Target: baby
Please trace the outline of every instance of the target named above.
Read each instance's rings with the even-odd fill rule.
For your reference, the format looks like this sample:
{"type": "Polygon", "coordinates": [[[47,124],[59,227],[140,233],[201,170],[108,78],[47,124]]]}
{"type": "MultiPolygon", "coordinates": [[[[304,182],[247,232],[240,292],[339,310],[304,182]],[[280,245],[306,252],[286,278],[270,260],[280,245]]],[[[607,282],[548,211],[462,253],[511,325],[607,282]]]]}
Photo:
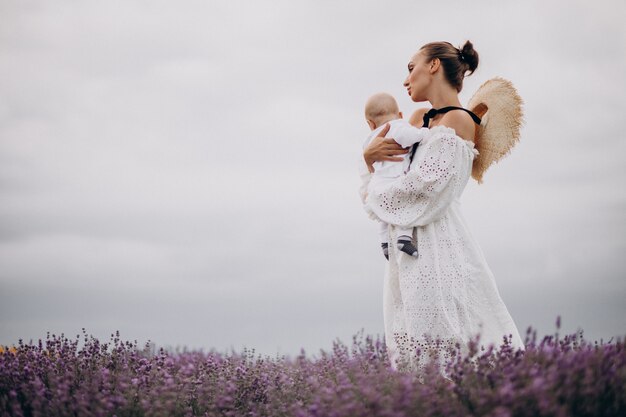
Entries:
{"type": "MultiPolygon", "coordinates": [[[[385,137],[392,138],[405,149],[421,141],[429,130],[428,128],[417,128],[402,119],[402,114],[399,110],[396,100],[390,95],[386,93],[378,93],[368,99],[365,106],[365,118],[372,131],[363,144],[363,148],[367,147],[374,138],[378,136],[387,122],[391,126],[385,137]]],[[[373,164],[375,176],[387,178],[395,178],[406,173],[410,163],[410,153],[396,155],[402,157],[404,161],[378,161],[373,164]]],[[[398,228],[397,249],[417,258],[418,252],[412,241],[413,228],[398,228]]],[[[389,241],[388,224],[380,220],[380,230],[381,244],[385,258],[389,259],[388,251],[389,241]]]]}

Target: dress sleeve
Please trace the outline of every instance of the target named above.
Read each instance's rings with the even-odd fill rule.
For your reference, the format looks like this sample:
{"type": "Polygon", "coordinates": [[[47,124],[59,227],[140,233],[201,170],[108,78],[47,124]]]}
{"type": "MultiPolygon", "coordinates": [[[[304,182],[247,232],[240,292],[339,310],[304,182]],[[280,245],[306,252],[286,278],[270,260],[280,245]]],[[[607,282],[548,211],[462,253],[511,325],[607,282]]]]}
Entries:
{"type": "Polygon", "coordinates": [[[477,152],[473,147],[473,143],[464,140],[457,136],[454,129],[441,126],[420,145],[410,170],[406,175],[391,179],[379,179],[376,175],[369,181],[364,207],[370,214],[383,221],[402,227],[424,226],[443,217],[452,201],[461,194],[469,178],[473,160],[477,152]]]}

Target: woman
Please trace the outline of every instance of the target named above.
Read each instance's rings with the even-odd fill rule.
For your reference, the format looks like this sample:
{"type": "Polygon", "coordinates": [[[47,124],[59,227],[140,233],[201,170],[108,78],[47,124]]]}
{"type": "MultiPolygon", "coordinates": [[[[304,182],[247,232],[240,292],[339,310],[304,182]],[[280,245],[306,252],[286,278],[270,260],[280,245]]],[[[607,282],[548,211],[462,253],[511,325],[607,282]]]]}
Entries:
{"type": "Polygon", "coordinates": [[[390,224],[390,241],[396,240],[396,226],[414,228],[419,258],[408,256],[391,245],[384,283],[384,311],[385,339],[393,369],[422,369],[430,359],[426,352],[438,354],[440,366],[448,359],[448,350],[459,342],[463,353],[467,352],[467,342],[479,335],[479,344],[486,348],[492,343],[497,350],[508,336],[514,349],[525,349],[517,328],[500,296],[492,273],[479,246],[474,239],[461,213],[459,199],[470,177],[473,161],[477,153],[473,143],[480,118],[468,110],[462,108],[458,97],[466,72],[473,73],[478,64],[478,54],[468,40],[460,50],[447,42],[432,42],[421,47],[408,63],[409,74],[403,84],[414,102],[428,101],[434,108],[417,110],[409,120],[417,127],[425,126],[431,129],[429,135],[416,149],[410,168],[405,175],[390,182],[377,182],[371,174],[373,161],[401,161],[397,155],[407,152],[385,135],[388,127],[364,150],[361,195],[369,214],[390,224]],[[418,347],[423,355],[415,355],[418,347]]]}

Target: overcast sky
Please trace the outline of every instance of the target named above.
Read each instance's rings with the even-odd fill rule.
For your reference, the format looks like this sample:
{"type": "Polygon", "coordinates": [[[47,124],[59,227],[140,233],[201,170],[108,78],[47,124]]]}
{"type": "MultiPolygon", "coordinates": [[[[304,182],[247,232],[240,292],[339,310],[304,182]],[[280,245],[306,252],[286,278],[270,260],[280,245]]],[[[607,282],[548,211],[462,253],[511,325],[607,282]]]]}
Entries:
{"type": "Polygon", "coordinates": [[[161,346],[230,350],[248,346],[263,354],[297,354],[301,347],[311,354],[330,347],[336,337],[347,343],[358,330],[383,336],[382,297],[384,266],[376,227],[359,205],[357,163],[368,130],[362,108],[369,95],[383,90],[395,95],[405,116],[429,103],[412,103],[402,86],[409,58],[426,42],[446,40],[459,47],[469,38],[480,55],[478,70],[466,79],[460,98],[464,106],[482,82],[499,75],[512,81],[524,100],[526,123],[514,152],[486,172],[482,186],[471,180],[462,198],[463,212],[494,273],[499,291],[523,337],[530,324],[542,334],[554,333],[556,316],[562,315],[562,333],[582,329],[589,340],[626,335],[626,147],[624,122],[626,83],[626,4],[622,1],[439,1],[84,1],[0,1],[0,345],[45,338],[47,331],[73,338],[83,328],[103,340],[119,329],[124,340],[152,341],[161,346]]]}

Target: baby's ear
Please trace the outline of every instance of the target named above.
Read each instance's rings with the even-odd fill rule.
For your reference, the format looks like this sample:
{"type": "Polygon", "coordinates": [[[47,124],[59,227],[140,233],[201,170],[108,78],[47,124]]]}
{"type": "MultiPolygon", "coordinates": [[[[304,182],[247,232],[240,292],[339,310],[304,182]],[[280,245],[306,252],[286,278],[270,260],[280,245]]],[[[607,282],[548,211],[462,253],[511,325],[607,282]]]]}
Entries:
{"type": "Polygon", "coordinates": [[[403,117],[403,115],[401,111],[398,113],[400,119],[404,118],[403,117]]]}

